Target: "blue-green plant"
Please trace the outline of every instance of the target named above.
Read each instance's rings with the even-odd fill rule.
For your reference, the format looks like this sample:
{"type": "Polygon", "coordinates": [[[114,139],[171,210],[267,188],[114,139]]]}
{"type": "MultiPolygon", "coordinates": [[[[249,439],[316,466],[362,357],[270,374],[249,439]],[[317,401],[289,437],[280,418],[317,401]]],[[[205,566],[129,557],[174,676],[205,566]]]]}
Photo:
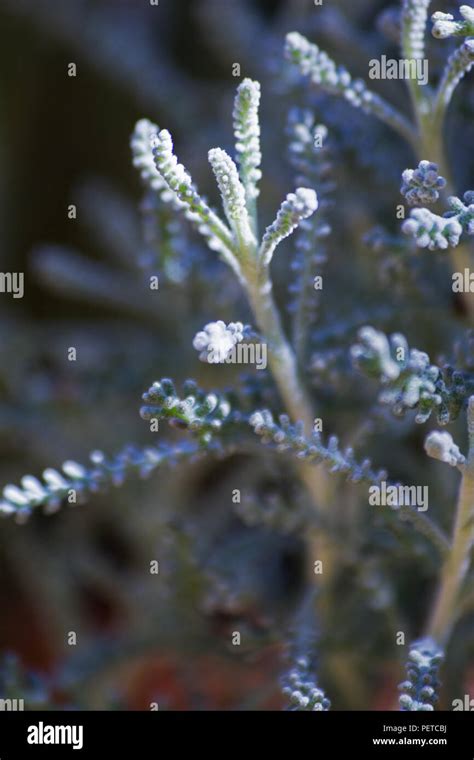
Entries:
{"type": "MultiPolygon", "coordinates": [[[[410,646],[408,680],[402,684],[402,710],[433,709],[439,689],[437,671],[472,583],[470,556],[474,538],[472,510],[474,487],[474,368],[432,363],[427,353],[410,347],[403,335],[361,326],[362,314],[336,323],[334,330],[341,345],[335,361],[351,359],[341,370],[342,383],[349,377],[348,414],[354,415],[367,385],[356,386],[363,373],[383,386],[378,401],[399,417],[413,417],[418,424],[434,420],[444,426],[466,416],[469,445],[465,456],[449,432],[432,430],[424,440],[427,455],[452,467],[462,478],[450,537],[445,530],[446,519],[437,522],[412,505],[395,502],[390,510],[363,513],[370,527],[364,537],[355,529],[347,540],[353,504],[349,495],[358,488],[360,510],[367,508],[366,489],[386,485],[403,488],[397,467],[391,480],[388,469],[373,464],[364,451],[363,438],[383,423],[396,436],[390,420],[368,411],[369,424],[352,442],[326,432],[326,416],[331,419],[330,404],[311,389],[308,366],[319,372],[327,368],[327,356],[311,354],[323,345],[332,325],[318,325],[314,307],[319,295],[312,285],[328,262],[327,239],[331,231],[331,197],[329,131],[309,106],[290,112],[288,123],[291,163],[298,178],[265,229],[261,231],[263,184],[259,109],[262,92],[259,83],[247,77],[238,86],[233,109],[234,157],[220,147],[209,149],[208,160],[217,185],[223,213],[217,211],[198,190],[187,169],[178,161],[171,133],[145,118],[137,123],[131,141],[133,160],[144,186],[145,199],[141,207],[148,245],[159,253],[141,262],[142,268],[159,263],[175,286],[194,276],[185,255],[189,241],[184,225],[203,239],[214,266],[217,259],[228,267],[245,301],[234,301],[232,320],[212,318],[189,338],[202,362],[223,365],[236,349],[251,341],[268,351],[268,371],[238,380],[231,389],[206,390],[194,380],[179,384],[166,377],[152,383],[143,396],[140,416],[160,438],[158,444],[126,447],[111,458],[95,450],[87,467],[68,459],[60,469],[45,469],[42,480],[27,474],[18,485],[5,486],[0,512],[23,522],[37,509],[51,514],[67,503],[74,504],[110,486],[121,486],[130,475],[148,476],[163,465],[191,462],[203,457],[259,456],[259,443],[265,444],[269,458],[280,457],[300,486],[296,495],[303,508],[291,511],[284,499],[275,505],[270,521],[259,499],[238,509],[250,526],[273,524],[305,541],[305,584],[316,589],[309,607],[321,636],[308,638],[283,682],[290,709],[327,710],[331,704],[318,684],[325,679],[315,675],[314,650],[325,647],[340,610],[334,603],[345,573],[353,570],[379,529],[404,549],[413,545],[436,566],[441,565],[439,586],[423,637],[410,646]],[[280,307],[275,273],[285,265],[285,257],[294,260],[297,276],[291,289],[291,325],[280,307]],[[173,428],[169,441],[161,441],[161,422],[173,428]],[[347,338],[356,326],[360,329],[351,350],[347,338]],[[296,253],[289,257],[288,252],[292,236],[296,253]],[[341,474],[351,487],[340,486],[341,474]]],[[[472,192],[446,200],[450,210],[442,218],[423,206],[444,200],[445,191],[452,188],[442,139],[446,112],[456,86],[474,64],[473,41],[468,37],[451,56],[436,88],[423,88],[415,81],[408,81],[414,119],[410,119],[296,31],[286,39],[286,59],[324,93],[337,96],[390,127],[407,142],[419,162],[416,169],[403,172],[402,194],[413,209],[402,230],[415,237],[418,247],[451,248],[456,267],[467,254],[459,238],[473,234],[472,192]]],[[[404,0],[402,7],[402,51],[405,58],[422,59],[429,1],[404,0]]],[[[377,602],[393,632],[382,560],[369,554],[368,568],[358,569],[356,602],[370,609],[374,577],[381,582],[377,602]]],[[[472,9],[462,6],[463,23],[435,15],[434,36],[471,35],[472,9]]]]}
{"type": "MultiPolygon", "coordinates": [[[[449,58],[436,86],[421,83],[414,76],[407,79],[413,117],[411,121],[390,103],[368,88],[363,80],[353,78],[344,66],[338,66],[327,54],[298,33],[288,33],[286,40],[286,56],[311,83],[329,94],[343,97],[350,105],[378,118],[401,136],[411,147],[421,166],[433,163],[443,176],[442,186],[449,190],[453,187],[444,144],[444,132],[447,111],[457,86],[474,65],[474,38],[467,36],[471,34],[472,7],[462,6],[465,23],[449,26],[451,19],[440,19],[444,14],[433,14],[433,36],[447,38],[447,33],[439,34],[440,27],[460,30],[449,34],[458,33],[466,37],[449,58]]],[[[457,197],[449,198],[448,223],[424,208],[412,211],[410,220],[405,223],[405,231],[416,236],[419,247],[449,248],[455,272],[464,267],[469,257],[464,246],[457,246],[464,227],[459,217],[460,213],[468,228],[473,214],[457,197]]],[[[426,27],[431,0],[403,0],[401,16],[401,58],[410,61],[427,60],[425,46],[426,27]]],[[[472,312],[471,298],[465,297],[466,306],[472,312]]],[[[470,197],[464,199],[469,207],[470,197]]]]}

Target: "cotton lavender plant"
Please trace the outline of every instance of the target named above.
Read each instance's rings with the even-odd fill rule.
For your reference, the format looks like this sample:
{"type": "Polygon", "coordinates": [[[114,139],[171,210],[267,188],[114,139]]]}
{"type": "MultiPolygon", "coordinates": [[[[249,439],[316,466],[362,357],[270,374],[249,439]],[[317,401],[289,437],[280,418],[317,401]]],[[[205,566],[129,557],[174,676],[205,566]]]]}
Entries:
{"type": "MultiPolygon", "coordinates": [[[[410,77],[407,82],[414,119],[409,120],[386,100],[370,90],[363,80],[353,78],[344,66],[338,66],[325,52],[298,33],[288,33],[286,40],[286,57],[314,86],[331,95],[341,96],[352,106],[380,120],[408,142],[419,162],[418,170],[408,170],[414,173],[411,184],[432,164],[442,177],[438,187],[450,191],[453,185],[448,168],[443,141],[444,128],[447,111],[457,87],[474,65],[474,38],[469,36],[472,32],[472,7],[462,5],[461,12],[465,22],[455,24],[450,14],[433,13],[433,37],[442,38],[459,35],[465,38],[449,58],[436,87],[421,84],[418,78],[410,77]]],[[[472,234],[472,220],[471,195],[469,190],[462,201],[454,196],[448,198],[448,222],[425,208],[414,209],[404,226],[404,232],[415,237],[420,247],[449,248],[454,271],[465,265],[468,257],[465,246],[458,246],[463,231],[472,234]]],[[[426,60],[425,37],[431,0],[403,0],[401,16],[401,51],[403,60],[416,61],[426,60]]],[[[466,308],[472,312],[471,299],[465,298],[466,308]]],[[[413,202],[414,194],[407,192],[407,203],[413,202]]]]}
{"type": "MultiPolygon", "coordinates": [[[[309,104],[290,111],[287,127],[290,161],[297,178],[266,228],[262,226],[264,185],[259,108],[265,93],[258,82],[245,77],[237,88],[233,110],[234,155],[216,146],[207,155],[223,210],[217,211],[198,189],[187,169],[179,162],[171,133],[147,119],[138,120],[131,139],[132,159],[145,191],[142,213],[158,263],[173,262],[167,273],[176,286],[191,275],[183,258],[188,241],[183,225],[203,240],[211,262],[220,261],[245,299],[233,301],[232,322],[216,313],[187,338],[202,376],[259,348],[268,358],[267,371],[239,377],[232,388],[206,389],[194,379],[181,384],[165,376],[153,382],[143,394],[140,415],[157,441],[145,446],[125,446],[112,456],[93,450],[87,466],[68,459],[59,469],[46,468],[41,479],[30,475],[4,488],[0,512],[23,524],[36,509],[52,514],[68,503],[82,503],[93,494],[124,483],[131,476],[149,477],[158,469],[212,458],[221,461],[236,455],[270,458],[296,483],[296,490],[276,498],[248,496],[234,510],[252,530],[275,528],[302,541],[305,591],[275,635],[289,644],[294,656],[282,682],[288,710],[325,711],[336,705],[348,681],[355,685],[362,666],[341,652],[341,667],[334,667],[348,622],[364,614],[382,617],[381,635],[392,636],[403,627],[394,598],[396,562],[406,561],[437,578],[438,587],[427,620],[413,625],[406,659],[407,679],[400,684],[402,710],[434,710],[440,695],[439,670],[450,655],[448,647],[472,595],[473,570],[470,561],[474,535],[472,505],[474,474],[474,367],[467,361],[432,361],[428,353],[412,347],[403,334],[360,324],[353,342],[341,321],[337,359],[344,353],[341,377],[349,386],[347,415],[354,416],[375,382],[382,388],[359,426],[347,421],[354,440],[326,432],[326,420],[332,421],[330,403],[307,382],[315,366],[314,353],[325,339],[319,311],[329,307],[313,285],[330,263],[331,215],[337,188],[330,177],[334,158],[326,143],[331,133],[309,104]],[[410,422],[443,426],[466,423],[468,451],[447,430],[432,429],[425,437],[423,454],[451,468],[450,473],[460,481],[457,504],[438,520],[397,496],[391,505],[374,513],[367,509],[367,491],[389,488],[403,494],[403,470],[390,455],[393,470],[372,463],[363,441],[385,425],[385,433],[402,442],[388,412],[407,430],[410,422]],[[281,309],[277,275],[289,261],[293,273],[289,309],[281,309]],[[341,605],[340,595],[349,578],[354,594],[341,605]],[[170,425],[170,438],[163,437],[163,423],[170,425]],[[326,679],[336,694],[328,694],[326,679]]],[[[410,119],[297,31],[286,35],[285,57],[291,69],[316,88],[381,121],[406,141],[415,156],[414,168],[406,168],[392,196],[402,196],[412,211],[401,227],[406,241],[414,237],[413,248],[448,249],[456,266],[466,257],[474,226],[473,191],[454,197],[442,137],[446,111],[457,85],[474,64],[471,7],[461,6],[462,22],[440,12],[433,15],[433,37],[468,36],[451,56],[436,88],[408,82],[414,119],[410,119]],[[448,208],[442,217],[426,207],[438,204],[448,208]]],[[[405,58],[423,59],[429,0],[404,0],[401,13],[402,51],[405,58]]],[[[363,649],[365,636],[354,624],[351,633],[363,649]]],[[[226,607],[227,614],[240,606],[237,591],[226,607]]],[[[209,277],[210,298],[214,300],[213,279],[209,277]]]]}

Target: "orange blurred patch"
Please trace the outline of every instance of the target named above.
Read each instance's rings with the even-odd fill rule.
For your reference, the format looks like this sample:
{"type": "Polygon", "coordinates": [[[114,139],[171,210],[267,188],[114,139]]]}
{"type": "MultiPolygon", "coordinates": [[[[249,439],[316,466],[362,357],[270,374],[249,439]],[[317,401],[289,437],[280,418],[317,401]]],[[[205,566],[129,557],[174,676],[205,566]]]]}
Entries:
{"type": "Polygon", "coordinates": [[[173,653],[169,653],[140,661],[129,678],[125,689],[128,709],[149,711],[151,702],[158,702],[159,708],[175,710],[193,710],[200,709],[223,710],[252,709],[281,710],[283,702],[278,686],[281,664],[279,647],[271,646],[250,661],[232,661],[220,656],[208,655],[196,656],[190,655],[187,661],[173,653]]]}

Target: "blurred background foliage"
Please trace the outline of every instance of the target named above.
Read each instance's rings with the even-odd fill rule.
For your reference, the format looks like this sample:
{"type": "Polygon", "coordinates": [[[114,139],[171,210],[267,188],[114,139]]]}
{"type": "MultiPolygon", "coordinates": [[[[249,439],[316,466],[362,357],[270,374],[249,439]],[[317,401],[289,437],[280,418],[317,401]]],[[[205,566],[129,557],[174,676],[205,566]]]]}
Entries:
{"type": "MultiPolygon", "coordinates": [[[[309,91],[286,73],[282,51],[285,32],[298,29],[358,75],[366,77],[370,57],[397,55],[397,5],[377,0],[326,0],[317,8],[311,0],[162,0],[154,7],[145,0],[0,0],[0,252],[3,271],[25,271],[25,299],[0,298],[0,471],[3,484],[72,458],[83,462],[93,448],[112,453],[126,442],[149,443],[151,434],[137,413],[141,394],[155,378],[194,376],[208,388],[236,382],[236,368],[202,366],[191,348],[192,336],[210,319],[247,319],[247,307],[225,268],[211,261],[191,234],[182,256],[167,262],[142,235],[147,213],[138,176],[130,161],[129,136],[137,119],[146,116],[173,133],[180,159],[213,202],[218,202],[206,158],[210,147],[232,148],[231,111],[236,84],[232,64],[262,83],[263,179],[261,185],[261,215],[266,224],[294,180],[286,155],[285,126],[289,105],[309,105],[329,130],[334,201],[319,330],[314,333],[313,362],[306,375],[324,411],[324,427],[356,445],[403,482],[429,482],[440,524],[448,526],[456,481],[427,460],[421,448],[425,430],[373,411],[376,392],[352,373],[347,362],[348,348],[360,324],[407,333],[410,343],[435,356],[448,355],[465,327],[465,316],[450,289],[449,267],[442,255],[414,254],[368,232],[381,225],[399,242],[396,214],[401,170],[416,163],[408,148],[386,128],[342,103],[309,91]],[[160,276],[160,293],[146,293],[144,286],[151,270],[160,276]],[[66,360],[69,346],[77,347],[77,363],[66,360]],[[68,219],[68,204],[77,205],[77,219],[68,219]],[[77,77],[66,75],[70,62],[77,64],[77,77]]],[[[260,508],[278,498],[291,505],[305,498],[294,481],[292,467],[262,454],[253,458],[238,454],[223,461],[201,460],[91,499],[88,505],[33,517],[24,528],[4,520],[0,525],[0,648],[20,658],[6,661],[4,682],[22,683],[20,692],[51,706],[148,709],[153,700],[163,709],[259,709],[282,706],[278,683],[288,633],[304,585],[305,541],[301,531],[247,526],[232,504],[232,489],[241,488],[260,508]],[[234,630],[242,631],[242,647],[230,645],[234,630]],[[160,575],[149,574],[149,562],[160,561],[160,575]],[[77,632],[77,647],[67,646],[69,631],[77,632]],[[31,686],[27,670],[43,674],[31,686]]],[[[347,510],[330,630],[323,633],[321,678],[337,708],[376,709],[392,706],[401,670],[394,632],[404,630],[408,640],[419,633],[439,567],[424,544],[403,527],[394,538],[368,508],[366,492],[340,484],[335,508],[347,510]]],[[[460,85],[447,129],[447,146],[458,190],[473,187],[473,81],[460,85]]],[[[472,686],[472,616],[467,616],[454,641],[445,702],[472,686]]],[[[403,82],[371,83],[406,112],[408,103],[403,82]]],[[[284,302],[292,247],[274,263],[281,282],[276,294],[284,302]]],[[[431,73],[436,76],[449,48],[430,41],[431,73]]],[[[440,2],[433,11],[454,7],[440,2]]]]}

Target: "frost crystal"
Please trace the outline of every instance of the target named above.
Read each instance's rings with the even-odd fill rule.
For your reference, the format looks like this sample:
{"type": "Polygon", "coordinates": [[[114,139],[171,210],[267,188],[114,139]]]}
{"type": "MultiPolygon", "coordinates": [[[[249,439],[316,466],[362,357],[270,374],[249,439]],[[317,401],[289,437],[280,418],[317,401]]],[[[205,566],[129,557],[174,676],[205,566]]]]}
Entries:
{"type": "Polygon", "coordinates": [[[465,458],[461,453],[458,446],[454,442],[451,435],[447,432],[433,431],[427,437],[425,441],[425,450],[429,456],[444,462],[454,467],[464,463],[465,458]]]}
{"type": "Polygon", "coordinates": [[[154,162],[151,147],[152,137],[157,134],[159,130],[158,126],[147,119],[142,119],[137,122],[130,142],[133,158],[133,166],[139,169],[142,180],[151,188],[159,192],[167,186],[157,169],[154,162]]]}
{"type": "Polygon", "coordinates": [[[241,322],[231,323],[227,325],[223,321],[219,320],[220,321],[208,323],[203,330],[197,333],[193,341],[193,347],[200,352],[199,357],[201,361],[212,363],[219,363],[224,362],[235,345],[243,340],[244,336],[244,326],[241,322]]]}
{"type": "Polygon", "coordinates": [[[400,191],[410,205],[420,206],[435,203],[439,197],[439,191],[446,186],[446,180],[438,174],[438,166],[434,163],[424,160],[419,163],[416,170],[406,169],[402,175],[402,185],[400,191]]]}
{"type": "Polygon", "coordinates": [[[443,656],[441,649],[430,639],[425,639],[414,643],[411,647],[408,657],[407,671],[408,679],[400,685],[401,696],[399,700],[402,711],[433,711],[437,698],[437,692],[439,688],[438,672],[443,656]]]}
{"type": "Polygon", "coordinates": [[[399,113],[386,101],[378,95],[368,89],[366,83],[361,79],[354,79],[345,67],[338,65],[323,51],[315,44],[311,43],[302,35],[297,32],[292,32],[286,35],[285,53],[288,60],[297,66],[303,76],[308,76],[311,82],[330,94],[342,96],[353,106],[384,121],[410,141],[413,137],[411,126],[403,116],[399,113]]]}
{"type": "Polygon", "coordinates": [[[246,213],[245,198],[245,191],[240,181],[237,169],[234,163],[228,154],[223,150],[218,147],[209,151],[209,160],[213,169],[223,200],[227,216],[231,222],[239,219],[241,215],[246,213]]]}
{"type": "Polygon", "coordinates": [[[300,221],[309,217],[315,212],[318,207],[318,199],[315,191],[308,188],[298,188],[295,193],[291,193],[286,196],[286,200],[282,204],[275,220],[266,230],[262,242],[260,252],[260,257],[264,264],[268,265],[272,258],[275,248],[282,240],[290,235],[295,229],[299,225],[300,221]]]}
{"type": "Polygon", "coordinates": [[[406,234],[414,237],[418,247],[429,248],[429,250],[446,249],[450,246],[454,247],[458,245],[463,229],[457,218],[445,218],[437,215],[425,208],[412,210],[410,217],[402,224],[402,231],[406,234]]]}
{"type": "Polygon", "coordinates": [[[245,189],[247,201],[251,202],[258,197],[259,193],[257,186],[262,174],[259,168],[261,161],[260,138],[260,129],[258,113],[260,98],[260,84],[247,78],[239,85],[234,103],[234,109],[233,113],[236,155],[240,171],[240,176],[245,189]]]}
{"type": "Polygon", "coordinates": [[[296,661],[295,665],[285,678],[283,688],[283,693],[288,697],[290,704],[289,711],[328,711],[330,708],[330,702],[326,697],[323,691],[317,687],[314,677],[311,673],[309,662],[306,657],[301,657],[296,661]]]}
{"type": "Polygon", "coordinates": [[[432,15],[433,26],[432,31],[433,36],[439,39],[444,39],[453,36],[469,36],[474,34],[474,8],[463,4],[459,9],[461,15],[465,21],[455,21],[453,15],[449,13],[437,12],[432,15]]]}
{"type": "Polygon", "coordinates": [[[218,147],[209,151],[209,161],[212,167],[221,195],[225,212],[230,225],[234,230],[243,247],[254,245],[256,241],[251,230],[247,208],[245,190],[240,180],[237,168],[230,156],[223,150],[218,147]]]}

